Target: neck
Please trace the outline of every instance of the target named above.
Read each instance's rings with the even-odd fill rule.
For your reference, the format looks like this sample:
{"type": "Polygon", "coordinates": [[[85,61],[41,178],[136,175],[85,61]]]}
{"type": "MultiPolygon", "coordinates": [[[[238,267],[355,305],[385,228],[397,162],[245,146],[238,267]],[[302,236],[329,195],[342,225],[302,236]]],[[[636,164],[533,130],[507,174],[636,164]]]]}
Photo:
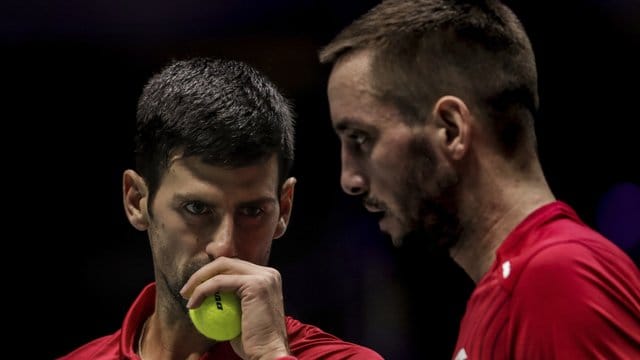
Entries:
{"type": "MultiPolygon", "coordinates": [[[[555,200],[545,180],[537,161],[533,169],[526,174],[516,173],[497,173],[501,170],[484,171],[485,176],[469,176],[474,179],[473,184],[465,184],[468,191],[463,191],[462,198],[465,204],[461,207],[460,218],[463,230],[458,243],[449,251],[452,257],[467,273],[476,284],[485,275],[495,260],[496,256],[496,251],[512,230],[537,208],[555,200]]],[[[489,165],[493,170],[497,168],[494,162],[489,165]]]]}

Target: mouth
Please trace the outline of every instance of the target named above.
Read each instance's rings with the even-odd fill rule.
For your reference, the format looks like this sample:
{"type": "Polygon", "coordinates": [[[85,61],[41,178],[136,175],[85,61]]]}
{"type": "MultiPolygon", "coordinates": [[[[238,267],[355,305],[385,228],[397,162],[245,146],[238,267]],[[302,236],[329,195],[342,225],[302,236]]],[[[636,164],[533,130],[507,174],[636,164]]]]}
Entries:
{"type": "Polygon", "coordinates": [[[373,198],[368,197],[364,199],[363,204],[367,211],[374,213],[382,213],[386,212],[387,208],[386,207],[383,203],[373,198]]]}
{"type": "Polygon", "coordinates": [[[382,230],[384,231],[383,221],[389,215],[388,210],[385,204],[380,201],[376,199],[371,197],[364,198],[363,204],[367,211],[371,213],[382,230]]]}

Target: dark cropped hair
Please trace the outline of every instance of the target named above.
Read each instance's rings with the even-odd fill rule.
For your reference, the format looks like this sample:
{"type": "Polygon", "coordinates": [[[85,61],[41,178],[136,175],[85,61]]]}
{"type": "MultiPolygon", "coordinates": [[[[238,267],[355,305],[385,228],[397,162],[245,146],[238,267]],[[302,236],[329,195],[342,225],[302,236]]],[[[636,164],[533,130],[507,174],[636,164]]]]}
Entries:
{"type": "Polygon", "coordinates": [[[379,100],[394,104],[408,122],[425,121],[432,104],[444,95],[459,96],[473,109],[481,112],[501,149],[507,154],[513,152],[519,144],[525,143],[535,147],[533,120],[538,107],[537,71],[532,47],[523,27],[514,13],[499,1],[487,0],[388,0],[382,2],[347,27],[330,43],[321,50],[319,55],[321,63],[331,63],[358,50],[365,49],[372,51],[372,83],[379,100]]]}
{"type": "Polygon", "coordinates": [[[187,60],[176,61],[167,66],[149,80],[138,101],[135,145],[137,170],[144,178],[149,189],[150,203],[173,155],[197,156],[209,164],[231,168],[256,164],[277,154],[279,167],[279,186],[283,182],[291,167],[294,157],[294,118],[291,106],[272,82],[254,68],[239,61],[203,58],[195,58],[187,60]]]}

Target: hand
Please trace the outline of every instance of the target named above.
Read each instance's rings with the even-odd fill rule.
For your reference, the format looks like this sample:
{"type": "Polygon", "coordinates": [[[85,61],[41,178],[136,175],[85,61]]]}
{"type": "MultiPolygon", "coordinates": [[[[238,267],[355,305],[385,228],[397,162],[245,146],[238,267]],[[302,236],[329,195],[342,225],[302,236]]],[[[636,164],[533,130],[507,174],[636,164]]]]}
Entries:
{"type": "Polygon", "coordinates": [[[235,291],[241,302],[242,316],[242,334],[237,338],[230,341],[235,352],[244,359],[273,359],[289,354],[287,334],[285,325],[281,275],[277,270],[235,258],[220,257],[196,271],[181,290],[181,295],[189,299],[187,308],[197,308],[207,296],[211,296],[218,291],[235,291]]]}

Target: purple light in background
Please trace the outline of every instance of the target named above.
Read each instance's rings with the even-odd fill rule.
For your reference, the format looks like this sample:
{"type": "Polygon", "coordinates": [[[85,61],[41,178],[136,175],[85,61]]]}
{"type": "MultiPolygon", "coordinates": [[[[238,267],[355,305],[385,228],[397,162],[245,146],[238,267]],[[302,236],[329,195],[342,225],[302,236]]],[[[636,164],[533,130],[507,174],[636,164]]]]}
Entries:
{"type": "Polygon", "coordinates": [[[596,217],[596,226],[600,232],[624,250],[629,251],[640,246],[640,186],[630,183],[620,183],[611,187],[602,197],[598,206],[596,217]]]}

